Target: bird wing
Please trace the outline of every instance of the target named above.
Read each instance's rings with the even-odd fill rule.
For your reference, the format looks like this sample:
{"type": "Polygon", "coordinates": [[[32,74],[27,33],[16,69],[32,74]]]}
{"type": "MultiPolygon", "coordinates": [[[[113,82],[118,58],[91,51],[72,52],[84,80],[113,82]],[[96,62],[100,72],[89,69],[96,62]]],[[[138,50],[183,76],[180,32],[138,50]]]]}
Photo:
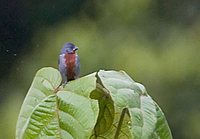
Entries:
{"type": "Polygon", "coordinates": [[[79,78],[80,70],[80,59],[78,55],[76,53],[76,58],[75,63],[76,67],[75,65],[75,79],[79,78]]]}
{"type": "Polygon", "coordinates": [[[59,70],[61,74],[63,82],[66,83],[67,83],[67,75],[66,77],[67,69],[67,65],[65,63],[65,54],[61,54],[59,57],[58,63],[59,65],[59,70]]]}

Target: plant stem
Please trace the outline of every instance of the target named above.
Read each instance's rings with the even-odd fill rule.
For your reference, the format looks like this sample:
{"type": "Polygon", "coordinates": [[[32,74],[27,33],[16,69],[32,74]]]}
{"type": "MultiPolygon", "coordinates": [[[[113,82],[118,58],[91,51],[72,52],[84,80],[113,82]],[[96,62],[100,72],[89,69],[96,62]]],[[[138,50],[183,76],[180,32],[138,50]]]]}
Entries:
{"type": "Polygon", "coordinates": [[[116,132],[114,138],[114,139],[118,139],[118,137],[120,133],[121,128],[123,121],[125,115],[127,111],[127,108],[124,108],[122,111],[119,121],[116,132]]]}

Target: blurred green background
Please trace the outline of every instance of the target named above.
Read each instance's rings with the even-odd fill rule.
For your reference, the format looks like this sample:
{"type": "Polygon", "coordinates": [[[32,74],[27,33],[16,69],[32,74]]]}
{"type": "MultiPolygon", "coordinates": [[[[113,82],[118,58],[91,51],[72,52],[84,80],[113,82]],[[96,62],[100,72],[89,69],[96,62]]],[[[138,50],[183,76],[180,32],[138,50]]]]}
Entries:
{"type": "Polygon", "coordinates": [[[61,48],[65,42],[72,42],[79,47],[79,53],[81,60],[81,74],[82,76],[101,69],[107,69],[124,70],[135,80],[145,85],[149,94],[158,102],[166,116],[175,139],[200,139],[200,42],[200,1],[196,0],[100,0],[102,1],[90,0],[85,1],[79,0],[62,0],[58,1],[38,0],[1,0],[0,7],[0,117],[0,139],[13,139],[15,135],[15,127],[17,118],[21,105],[34,76],[37,70],[45,66],[51,66],[57,68],[58,55],[61,48]]]}

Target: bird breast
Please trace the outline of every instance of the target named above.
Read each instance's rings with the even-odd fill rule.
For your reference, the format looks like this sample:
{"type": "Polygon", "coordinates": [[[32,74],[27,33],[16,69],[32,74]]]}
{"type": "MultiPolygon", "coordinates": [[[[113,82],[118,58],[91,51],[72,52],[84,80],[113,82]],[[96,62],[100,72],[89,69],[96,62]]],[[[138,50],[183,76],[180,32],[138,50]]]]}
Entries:
{"type": "Polygon", "coordinates": [[[73,80],[75,77],[75,68],[76,58],[76,54],[74,53],[72,54],[66,54],[65,57],[65,63],[67,67],[67,74],[66,72],[67,76],[68,81],[69,80],[73,80]]]}

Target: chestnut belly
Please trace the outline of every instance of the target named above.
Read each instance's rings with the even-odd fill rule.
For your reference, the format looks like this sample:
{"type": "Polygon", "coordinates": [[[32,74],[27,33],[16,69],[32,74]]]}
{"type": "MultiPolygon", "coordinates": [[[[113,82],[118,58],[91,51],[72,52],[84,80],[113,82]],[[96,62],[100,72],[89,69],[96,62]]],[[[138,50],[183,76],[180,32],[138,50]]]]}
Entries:
{"type": "Polygon", "coordinates": [[[66,54],[65,57],[65,63],[67,67],[67,74],[66,72],[67,79],[68,81],[76,79],[75,78],[75,70],[76,64],[75,66],[76,62],[76,57],[75,53],[71,53],[73,54],[66,54]]]}

